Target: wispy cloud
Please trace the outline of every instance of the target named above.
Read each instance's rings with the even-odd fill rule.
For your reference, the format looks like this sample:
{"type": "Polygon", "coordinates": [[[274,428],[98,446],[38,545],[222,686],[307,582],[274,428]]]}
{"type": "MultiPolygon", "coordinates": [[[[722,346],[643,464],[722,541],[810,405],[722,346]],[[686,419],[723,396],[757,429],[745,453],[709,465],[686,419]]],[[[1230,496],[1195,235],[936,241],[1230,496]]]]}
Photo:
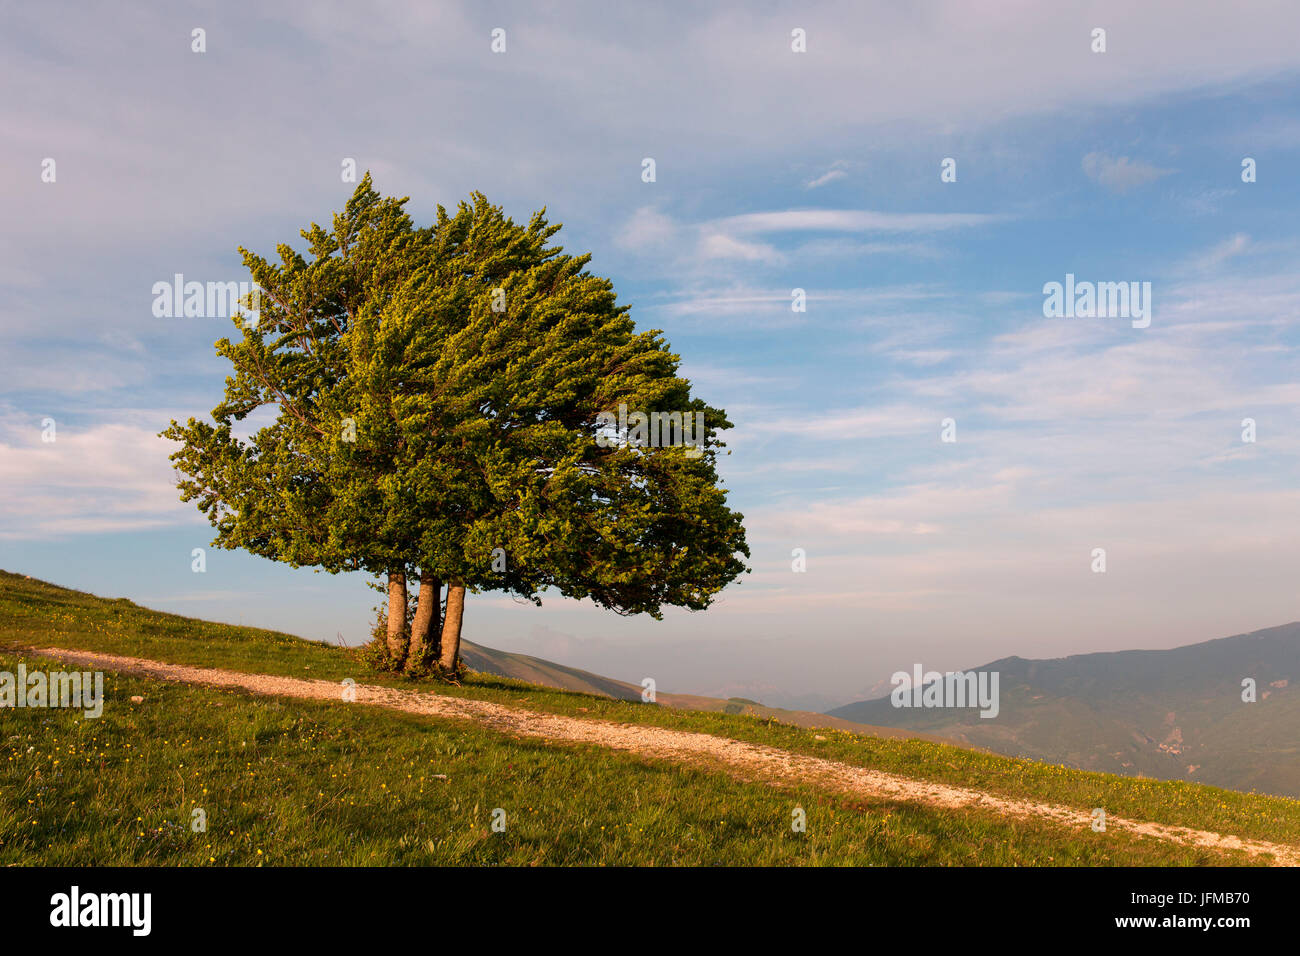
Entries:
{"type": "Polygon", "coordinates": [[[1190,263],[1190,270],[1197,272],[1203,272],[1213,270],[1229,260],[1247,251],[1251,244],[1249,236],[1244,233],[1238,233],[1220,242],[1208,251],[1193,258],[1190,263]]]}
{"type": "Polygon", "coordinates": [[[848,162],[841,160],[836,160],[827,171],[805,182],[805,189],[814,190],[830,183],[847,177],[848,162]]]}
{"type": "Polygon", "coordinates": [[[749,242],[718,232],[711,232],[702,236],[698,246],[698,255],[706,259],[734,259],[753,262],[776,263],[784,258],[775,248],[768,244],[749,242]]]}
{"type": "Polygon", "coordinates": [[[711,225],[717,229],[736,234],[803,232],[865,233],[874,232],[935,232],[974,227],[1002,221],[1009,217],[1004,214],[939,213],[892,213],[867,210],[827,209],[790,209],[744,214],[715,220],[711,225]]]}
{"type": "Polygon", "coordinates": [[[1151,164],[1121,156],[1117,158],[1098,152],[1093,152],[1083,156],[1082,169],[1087,177],[1107,189],[1119,193],[1153,182],[1174,172],[1174,170],[1157,167],[1151,164]]]}
{"type": "Polygon", "coordinates": [[[153,428],[136,423],[143,420],[166,421],[162,413],[124,412],[112,419],[81,425],[55,419],[51,432],[43,416],[29,416],[9,408],[0,418],[0,538],[14,539],[174,526],[202,520],[194,508],[178,501],[171,464],[167,459],[175,445],[157,437],[153,428]]]}

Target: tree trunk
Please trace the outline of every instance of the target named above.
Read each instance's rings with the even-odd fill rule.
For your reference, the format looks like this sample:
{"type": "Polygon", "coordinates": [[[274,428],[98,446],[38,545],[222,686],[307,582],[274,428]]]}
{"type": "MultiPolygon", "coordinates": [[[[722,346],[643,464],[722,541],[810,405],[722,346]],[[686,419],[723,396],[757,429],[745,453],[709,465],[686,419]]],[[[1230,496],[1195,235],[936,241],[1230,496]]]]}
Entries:
{"type": "Polygon", "coordinates": [[[406,631],[407,598],[406,579],[404,571],[390,571],[388,577],[388,594],[387,647],[390,657],[400,663],[403,659],[406,631]]]}
{"type": "Polygon", "coordinates": [[[437,648],[428,648],[430,636],[437,634],[441,597],[441,582],[426,570],[421,573],[417,607],[412,624],[410,644],[407,659],[408,666],[419,661],[427,649],[431,651],[436,659],[437,648]]]}
{"type": "Polygon", "coordinates": [[[459,660],[459,649],[464,609],[465,587],[454,582],[449,582],[445,620],[442,625],[439,659],[441,668],[449,674],[454,674],[459,660]]]}

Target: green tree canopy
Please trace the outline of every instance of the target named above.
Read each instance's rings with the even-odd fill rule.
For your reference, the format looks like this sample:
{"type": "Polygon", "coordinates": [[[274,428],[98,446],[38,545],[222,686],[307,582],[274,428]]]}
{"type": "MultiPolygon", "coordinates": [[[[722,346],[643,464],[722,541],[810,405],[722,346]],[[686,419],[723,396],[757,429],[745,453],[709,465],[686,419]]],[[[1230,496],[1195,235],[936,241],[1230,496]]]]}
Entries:
{"type": "Polygon", "coordinates": [[[411,658],[432,656],[455,668],[464,590],[502,589],[538,601],[547,588],[623,613],[661,615],[664,605],[701,609],[746,567],[737,555],[749,556],[740,515],[729,510],[715,471],[720,432],[731,426],[724,412],[697,399],[657,330],[639,333],[609,281],[587,271],[590,255],[573,256],[548,243],[558,231],[540,212],[519,226],[479,194],[420,230],[403,211],[406,200],[379,197],[367,175],[329,231],[315,224],[303,231],[311,259],[282,244],[277,264],[241,249],[264,303],[257,326],[241,323],[242,339],[216,343],[235,370],[211,424],[193,419],[162,432],[183,444],[174,455],[183,500],[195,500],[217,530],[213,544],[329,571],[362,570],[389,578],[389,657],[407,657],[405,580],[417,575],[421,594],[410,642],[411,658]],[[665,435],[619,432],[614,413],[621,407],[671,422],[665,435]],[[277,410],[275,421],[242,440],[233,426],[264,406],[277,410]],[[449,583],[446,622],[438,629],[440,583],[449,583]]]}

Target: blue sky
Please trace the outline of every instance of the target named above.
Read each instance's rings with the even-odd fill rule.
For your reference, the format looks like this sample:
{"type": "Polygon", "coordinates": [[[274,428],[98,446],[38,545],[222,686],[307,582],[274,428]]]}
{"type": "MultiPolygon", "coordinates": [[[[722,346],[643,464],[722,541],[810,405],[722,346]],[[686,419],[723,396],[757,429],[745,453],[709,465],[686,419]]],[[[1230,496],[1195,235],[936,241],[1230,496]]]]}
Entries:
{"type": "Polygon", "coordinates": [[[545,204],[568,249],[590,251],[642,327],[662,328],[701,394],[735,421],[722,471],[749,532],[754,569],[707,613],[630,621],[556,598],[535,610],[489,594],[470,598],[466,637],[677,691],[741,693],[775,703],[827,706],[859,697],[896,669],[970,667],[1007,654],[1036,657],[1138,646],[1167,647],[1297,620],[1297,455],[1300,157],[1299,10],[1288,4],[779,4],[613,10],[601,5],[409,4],[161,5],[89,14],[57,4],[4,13],[1,190],[8,215],[0,258],[0,566],[164,609],[358,643],[376,602],[363,580],[294,571],[238,553],[208,551],[206,574],[192,574],[190,552],[211,540],[206,523],[176,497],[159,428],[214,406],[226,372],[211,350],[226,320],[154,318],[151,287],[179,272],[199,281],[241,280],[237,244],[265,252],[343,205],[340,161],[351,156],[383,192],[408,196],[417,222],[479,189],[519,219],[545,204]],[[1042,286],[1070,273],[1082,280],[1151,282],[1153,321],[1044,318],[1042,286]],[[791,29],[807,30],[807,53],[790,51],[791,29]],[[206,29],[207,53],[191,53],[192,28],[206,29]],[[791,572],[791,549],[806,549],[807,573],[791,572]],[[1093,27],[1107,29],[1107,52],[1091,52],[1093,27]],[[791,312],[791,289],[806,289],[807,312],[791,312]],[[956,159],[957,182],[940,182],[943,158],[956,159]],[[956,420],[957,442],[940,442],[942,419],[956,420]],[[1090,570],[1095,547],[1107,549],[1107,573],[1090,570]],[[57,182],[41,182],[43,158],[57,160],[57,182]],[[493,28],[506,29],[506,52],[490,52],[493,28]],[[1257,182],[1242,182],[1243,158],[1257,161],[1257,182]],[[1257,442],[1240,440],[1245,417],[1256,419],[1257,442]],[[656,160],[656,182],[641,181],[643,158],[656,160]],[[57,441],[41,442],[44,418],[56,420],[57,441]]]}

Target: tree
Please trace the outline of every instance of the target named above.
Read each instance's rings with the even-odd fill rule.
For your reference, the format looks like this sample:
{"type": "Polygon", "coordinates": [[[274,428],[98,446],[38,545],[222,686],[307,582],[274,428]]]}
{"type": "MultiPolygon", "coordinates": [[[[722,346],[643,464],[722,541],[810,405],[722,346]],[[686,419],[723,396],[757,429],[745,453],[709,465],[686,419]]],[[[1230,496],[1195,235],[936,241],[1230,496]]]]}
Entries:
{"type": "MultiPolygon", "coordinates": [[[[409,305],[415,340],[405,348],[409,448],[419,448],[414,468],[453,466],[461,492],[447,505],[459,520],[424,537],[423,555],[448,545],[439,559],[430,561],[451,584],[441,658],[444,668],[456,659],[461,587],[505,589],[536,599],[539,590],[552,586],[569,597],[587,597],[621,613],[659,613],[663,603],[700,609],[745,567],[734,555],[747,553],[740,516],[728,510],[715,470],[719,431],[730,426],[724,413],[690,397],[690,383],[676,376],[678,361],[654,331],[637,334],[626,307],[618,306],[611,283],[586,271],[590,256],[569,256],[546,242],[559,230],[538,213],[525,225],[516,225],[480,194],[450,217],[441,207],[432,230],[435,262],[448,266],[409,305]],[[672,409],[701,421],[694,445],[597,440],[617,407],[672,409]]],[[[403,327],[407,317],[392,313],[389,328],[403,327]]]]}
{"type": "Polygon", "coordinates": [[[588,273],[589,256],[571,256],[547,242],[560,230],[540,213],[518,226],[478,193],[452,215],[440,206],[432,226],[416,230],[403,210],[406,199],[383,199],[366,176],[330,232],[315,225],[304,231],[312,261],[281,245],[278,266],[241,249],[268,306],[238,344],[222,339],[216,347],[236,368],[210,425],[192,420],[162,433],[184,443],[172,459],[186,476],[178,485],[217,528],[216,546],[244,547],[262,556],[330,571],[361,570],[388,577],[386,655],[391,667],[456,669],[466,590],[503,590],[536,602],[547,588],[627,614],[660,614],[664,604],[700,609],[745,568],[737,554],[748,556],[740,515],[729,510],[715,470],[720,431],[731,426],[723,412],[695,399],[658,331],[638,333],[608,280],[588,273]],[[667,444],[619,429],[614,413],[622,406],[701,423],[691,447],[681,426],[667,444]],[[243,441],[231,426],[266,404],[279,408],[275,422],[243,441]],[[407,580],[420,580],[419,599],[407,634],[407,580]],[[448,585],[445,616],[438,612],[443,581],[448,585]]]}
{"type": "Polygon", "coordinates": [[[213,425],[191,418],[184,427],[173,421],[161,435],[183,443],[172,459],[184,477],[178,483],[183,500],[194,500],[216,529],[213,546],[242,549],[296,566],[318,566],[328,571],[362,570],[389,577],[389,644],[394,653],[404,653],[406,566],[405,540],[393,521],[392,489],[383,482],[394,473],[394,449],[371,447],[363,454],[351,454],[359,423],[352,400],[358,391],[356,360],[350,347],[356,325],[396,294],[412,269],[415,234],[402,200],[382,199],[369,188],[368,178],[327,231],[316,223],[301,233],[309,244],[310,262],[286,244],[278,246],[278,265],[240,247],[244,262],[261,291],[262,310],[255,325],[239,314],[232,319],[242,332],[241,341],[219,340],[215,349],[234,366],[222,402],[212,411],[213,425]],[[234,434],[234,426],[265,405],[279,408],[275,421],[244,441],[234,434]],[[340,497],[340,489],[366,484],[370,493],[364,500],[340,497]]]}

